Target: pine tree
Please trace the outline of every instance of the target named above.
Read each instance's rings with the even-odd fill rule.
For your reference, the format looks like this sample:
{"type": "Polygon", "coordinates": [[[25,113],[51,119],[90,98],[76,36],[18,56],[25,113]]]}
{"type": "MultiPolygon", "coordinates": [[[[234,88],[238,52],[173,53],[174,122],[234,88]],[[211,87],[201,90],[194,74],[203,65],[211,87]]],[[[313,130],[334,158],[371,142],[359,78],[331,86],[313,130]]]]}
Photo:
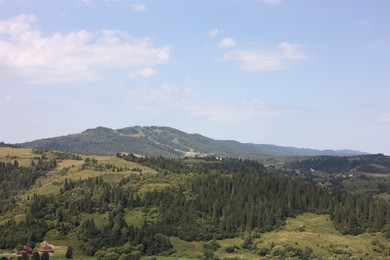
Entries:
{"type": "Polygon", "coordinates": [[[68,246],[66,252],[65,256],[68,260],[69,259],[73,258],[73,250],[72,246],[68,246]]]}
{"type": "Polygon", "coordinates": [[[41,260],[50,260],[50,257],[48,253],[46,252],[44,252],[41,257],[41,260]]]}
{"type": "Polygon", "coordinates": [[[20,256],[20,260],[29,260],[29,257],[27,253],[23,253],[21,257],[20,256]]]}
{"type": "Polygon", "coordinates": [[[31,258],[31,260],[40,260],[41,258],[40,259],[40,255],[37,251],[35,252],[34,252],[31,258]]]}

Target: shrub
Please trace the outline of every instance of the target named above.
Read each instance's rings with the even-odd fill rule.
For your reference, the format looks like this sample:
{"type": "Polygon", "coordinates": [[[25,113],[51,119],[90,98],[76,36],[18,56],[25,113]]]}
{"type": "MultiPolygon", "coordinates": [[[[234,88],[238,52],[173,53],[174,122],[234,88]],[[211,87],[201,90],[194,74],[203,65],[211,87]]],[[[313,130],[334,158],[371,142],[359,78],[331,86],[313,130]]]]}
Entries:
{"type": "Polygon", "coordinates": [[[228,253],[232,253],[236,252],[236,248],[233,246],[229,246],[225,248],[225,251],[228,253]]]}

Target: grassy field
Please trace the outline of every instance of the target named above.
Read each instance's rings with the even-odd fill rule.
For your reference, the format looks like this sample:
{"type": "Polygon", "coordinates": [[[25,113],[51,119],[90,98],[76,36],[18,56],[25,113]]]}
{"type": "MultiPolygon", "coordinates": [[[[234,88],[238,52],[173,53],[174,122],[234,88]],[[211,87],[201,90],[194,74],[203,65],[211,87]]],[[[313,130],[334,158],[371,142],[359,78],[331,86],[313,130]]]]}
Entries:
{"type": "Polygon", "coordinates": [[[377,240],[387,248],[390,248],[390,241],[387,240],[382,236],[378,234],[362,234],[357,236],[343,235],[335,229],[328,216],[324,215],[305,214],[299,216],[296,218],[289,218],[286,223],[286,225],[277,231],[266,233],[258,240],[255,242],[272,243],[283,246],[287,245],[301,248],[310,247],[313,251],[315,253],[324,257],[337,257],[338,253],[336,252],[350,252],[353,256],[362,257],[366,259],[376,259],[384,254],[375,251],[371,241],[377,240]],[[304,230],[303,232],[299,232],[298,230],[304,230]]]}
{"type": "MultiPolygon", "coordinates": [[[[333,224],[326,215],[304,214],[294,218],[290,218],[286,221],[286,225],[278,230],[261,234],[261,237],[253,240],[255,251],[263,247],[271,247],[270,255],[266,256],[272,259],[279,259],[277,258],[272,258],[272,254],[276,254],[277,250],[282,250],[288,246],[296,248],[304,249],[308,247],[312,249],[313,253],[326,259],[351,259],[352,256],[358,259],[390,259],[390,257],[385,257],[383,252],[390,250],[390,241],[385,239],[381,234],[369,234],[367,233],[356,236],[343,235],[334,228],[333,224]],[[377,248],[379,243],[384,249],[377,248]]],[[[220,259],[237,257],[239,259],[262,259],[255,252],[240,248],[244,240],[241,238],[237,237],[232,239],[218,240],[220,247],[214,254],[220,259]],[[229,246],[235,246],[237,249],[235,253],[228,253],[225,249],[229,246]]],[[[203,255],[203,246],[205,242],[185,242],[176,237],[172,237],[171,241],[176,251],[175,257],[181,257],[195,259],[201,259],[203,255]]],[[[157,257],[157,259],[166,259],[157,257]]]]}
{"type": "Polygon", "coordinates": [[[364,193],[365,192],[375,193],[379,191],[379,187],[390,187],[390,174],[378,174],[380,173],[369,174],[365,173],[366,178],[351,178],[343,180],[342,184],[347,191],[360,192],[364,193]]]}
{"type": "MultiPolygon", "coordinates": [[[[108,169],[101,171],[93,169],[82,169],[81,167],[85,160],[62,160],[57,163],[57,168],[49,172],[47,176],[37,181],[37,184],[33,186],[30,190],[26,192],[24,197],[31,196],[35,194],[45,195],[54,193],[58,193],[66,178],[75,181],[102,176],[105,182],[119,182],[124,176],[139,175],[143,176],[146,178],[157,175],[156,171],[150,168],[134,162],[129,162],[114,156],[97,156],[92,158],[97,160],[98,164],[104,165],[109,164],[119,168],[128,169],[118,172],[114,172],[108,169]]],[[[18,156],[33,156],[27,151],[31,149],[22,149],[22,151],[17,153],[15,152],[18,156]]],[[[4,149],[3,154],[8,154],[8,151],[13,148],[4,149]]],[[[86,158],[86,155],[81,157],[86,158]]]]}
{"type": "Polygon", "coordinates": [[[32,160],[35,155],[33,154],[32,149],[24,148],[23,148],[22,148],[0,147],[0,161],[5,162],[9,162],[13,163],[16,160],[18,160],[20,166],[30,166],[32,160]]]}
{"type": "Polygon", "coordinates": [[[49,231],[45,238],[47,242],[51,244],[63,249],[62,251],[55,250],[55,253],[53,258],[51,259],[65,259],[65,255],[67,246],[72,246],[73,250],[73,259],[82,259],[89,260],[96,259],[96,257],[89,257],[85,256],[79,247],[79,242],[77,242],[77,238],[75,233],[71,233],[67,236],[66,241],[64,238],[60,233],[54,230],[50,231],[49,231]]]}

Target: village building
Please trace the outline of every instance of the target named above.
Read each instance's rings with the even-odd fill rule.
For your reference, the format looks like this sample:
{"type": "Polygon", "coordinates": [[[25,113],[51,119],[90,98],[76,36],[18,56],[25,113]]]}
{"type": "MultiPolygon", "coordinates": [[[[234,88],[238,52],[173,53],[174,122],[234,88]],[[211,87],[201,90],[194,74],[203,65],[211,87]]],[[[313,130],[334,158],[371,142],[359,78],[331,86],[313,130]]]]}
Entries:
{"type": "Polygon", "coordinates": [[[48,245],[47,245],[43,247],[40,251],[42,254],[46,252],[50,255],[54,254],[54,251],[52,247],[48,245]]]}
{"type": "Polygon", "coordinates": [[[18,256],[21,256],[26,253],[27,254],[31,256],[34,252],[34,250],[30,247],[25,245],[25,246],[22,247],[22,249],[20,249],[17,253],[18,256]]]}

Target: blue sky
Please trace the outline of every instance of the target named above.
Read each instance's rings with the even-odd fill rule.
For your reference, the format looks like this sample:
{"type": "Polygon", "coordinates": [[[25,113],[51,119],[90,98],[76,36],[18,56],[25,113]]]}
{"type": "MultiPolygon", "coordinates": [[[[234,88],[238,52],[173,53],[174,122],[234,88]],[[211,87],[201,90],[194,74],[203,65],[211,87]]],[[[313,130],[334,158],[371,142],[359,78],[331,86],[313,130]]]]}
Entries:
{"type": "Polygon", "coordinates": [[[321,149],[354,149],[374,153],[390,154],[390,15],[390,2],[386,0],[366,1],[256,0],[172,1],[100,0],[0,0],[0,113],[2,121],[0,125],[0,140],[13,143],[80,132],[100,125],[115,129],[137,125],[171,126],[190,133],[198,133],[217,139],[231,139],[239,141],[321,149]]]}

